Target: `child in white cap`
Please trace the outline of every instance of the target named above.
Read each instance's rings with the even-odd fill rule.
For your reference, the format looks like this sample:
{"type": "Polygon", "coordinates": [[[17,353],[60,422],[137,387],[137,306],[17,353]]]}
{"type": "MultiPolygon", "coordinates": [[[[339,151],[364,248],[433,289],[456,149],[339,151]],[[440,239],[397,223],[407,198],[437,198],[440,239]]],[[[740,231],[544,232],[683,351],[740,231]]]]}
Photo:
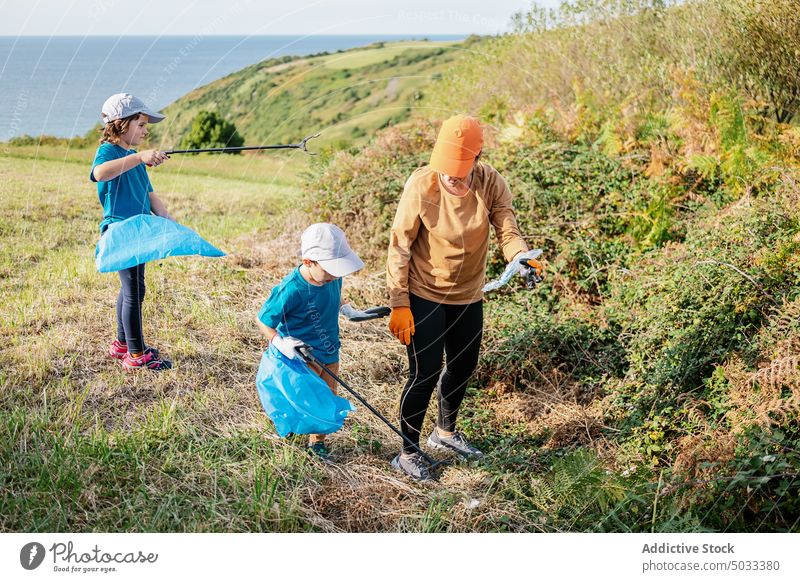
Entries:
{"type": "MultiPolygon", "coordinates": [[[[344,232],[334,224],[319,223],[309,226],[303,233],[301,239],[302,264],[295,268],[274,288],[258,314],[257,322],[262,333],[276,349],[289,359],[300,358],[297,348],[305,345],[312,348],[314,356],[333,373],[338,375],[340,342],[338,317],[339,313],[353,321],[364,321],[388,315],[390,309],[382,307],[359,311],[341,299],[342,278],[363,268],[364,264],[348,244],[344,232]]],[[[309,447],[313,453],[326,460],[331,456],[325,442],[325,435],[310,434],[309,447]]],[[[308,364],[321,377],[335,394],[337,388],[333,378],[313,362],[308,364]]]]}
{"type": "MultiPolygon", "coordinates": [[[[145,167],[157,167],[169,158],[162,152],[153,149],[137,152],[134,148],[148,135],[147,124],[163,121],[164,115],[151,110],[139,99],[127,93],[119,93],[108,98],[102,106],[103,134],[90,173],[90,180],[97,183],[99,201],[103,209],[103,218],[100,224],[101,234],[113,223],[143,214],[154,214],[172,220],[164,204],[154,192],[145,167]]],[[[145,345],[142,327],[142,304],[145,294],[145,265],[141,264],[119,271],[121,286],[116,305],[117,319],[117,337],[107,351],[111,357],[118,359],[126,370],[146,369],[151,370],[164,370],[171,367],[171,362],[160,357],[158,350],[145,345]]]]}

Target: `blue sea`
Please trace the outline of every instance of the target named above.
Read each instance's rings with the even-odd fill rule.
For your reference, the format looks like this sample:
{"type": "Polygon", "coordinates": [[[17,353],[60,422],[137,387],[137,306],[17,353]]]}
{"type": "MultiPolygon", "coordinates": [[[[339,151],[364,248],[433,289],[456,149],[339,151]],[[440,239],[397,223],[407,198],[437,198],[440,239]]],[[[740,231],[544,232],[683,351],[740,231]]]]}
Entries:
{"type": "MultiPolygon", "coordinates": [[[[22,135],[49,135],[68,137],[84,134],[99,122],[101,106],[107,97],[117,92],[129,92],[143,99],[150,107],[161,109],[190,91],[251,64],[283,55],[304,55],[363,46],[374,42],[414,39],[406,36],[335,36],[316,35],[312,36],[281,36],[63,37],[0,37],[0,142],[22,135]]],[[[459,40],[462,36],[425,36],[431,40],[459,40]]]]}

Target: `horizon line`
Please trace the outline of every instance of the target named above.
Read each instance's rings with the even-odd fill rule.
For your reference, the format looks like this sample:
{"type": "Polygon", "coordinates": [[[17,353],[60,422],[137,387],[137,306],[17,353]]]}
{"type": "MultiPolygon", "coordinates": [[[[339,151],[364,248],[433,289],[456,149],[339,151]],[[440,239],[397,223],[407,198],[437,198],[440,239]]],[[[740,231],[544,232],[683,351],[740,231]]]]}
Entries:
{"type": "Polygon", "coordinates": [[[123,38],[160,37],[193,37],[197,36],[212,37],[249,37],[253,38],[264,37],[290,37],[305,36],[310,38],[317,37],[327,37],[356,36],[371,37],[375,36],[396,37],[419,36],[427,37],[434,36],[443,36],[465,38],[472,36],[492,36],[496,34],[486,33],[379,33],[352,33],[330,34],[287,33],[279,34],[246,34],[236,33],[214,34],[193,34],[189,33],[181,34],[141,34],[119,35],[97,34],[63,34],[59,35],[31,34],[14,35],[8,34],[0,34],[0,38],[84,38],[88,37],[99,38],[123,38]]]}

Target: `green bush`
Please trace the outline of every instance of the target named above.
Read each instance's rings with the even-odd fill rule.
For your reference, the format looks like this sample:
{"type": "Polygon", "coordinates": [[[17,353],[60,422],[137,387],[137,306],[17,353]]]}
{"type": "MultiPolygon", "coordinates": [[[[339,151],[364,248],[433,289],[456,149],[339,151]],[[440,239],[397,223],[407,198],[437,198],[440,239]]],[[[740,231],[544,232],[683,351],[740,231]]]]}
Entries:
{"type": "Polygon", "coordinates": [[[695,220],[688,228],[685,244],[672,245],[646,256],[632,269],[614,281],[613,298],[606,306],[622,322],[631,367],[646,382],[662,389],[669,388],[681,392],[698,390],[717,364],[724,362],[729,355],[747,351],[770,311],[781,297],[793,292],[798,279],[791,272],[790,262],[772,274],[753,260],[758,256],[769,257],[774,250],[793,244],[793,237],[800,227],[800,222],[789,203],[776,198],[734,207],[720,217],[715,214],[695,220]]]}
{"type": "Polygon", "coordinates": [[[500,296],[494,295],[486,310],[490,323],[485,332],[485,344],[492,347],[483,354],[478,374],[482,381],[506,381],[515,386],[521,380],[535,381],[543,370],[563,369],[570,378],[578,382],[586,393],[591,394],[609,378],[623,375],[627,368],[626,353],[619,337],[619,330],[613,322],[603,322],[590,318],[584,319],[572,318],[560,312],[558,301],[548,302],[547,295],[551,290],[541,290],[537,294],[528,291],[506,292],[500,296]]]}
{"type": "MultiPolygon", "coordinates": [[[[202,111],[195,116],[189,133],[181,142],[182,148],[191,149],[233,147],[238,147],[244,145],[244,138],[238,134],[234,124],[222,118],[216,112],[202,111]]],[[[229,153],[239,153],[237,152],[225,152],[229,153]]]]}
{"type": "MultiPolygon", "coordinates": [[[[652,204],[651,197],[659,195],[650,191],[654,187],[637,169],[628,167],[587,144],[548,141],[535,145],[506,145],[487,153],[487,157],[507,180],[515,198],[515,207],[522,232],[530,235],[532,246],[544,248],[555,270],[580,292],[597,298],[606,292],[609,272],[625,267],[638,242],[644,245],[660,244],[671,237],[668,223],[659,236],[652,236],[639,225],[639,217],[652,204]]],[[[503,268],[502,261],[495,261],[493,273],[503,268]]]]}
{"type": "Polygon", "coordinates": [[[307,180],[305,206],[307,211],[321,220],[333,222],[348,228],[348,237],[363,258],[377,263],[385,260],[389,231],[404,184],[415,168],[427,163],[435,136],[435,128],[429,124],[418,122],[385,129],[366,147],[354,152],[342,151],[322,158],[314,173],[309,175],[307,180]]]}

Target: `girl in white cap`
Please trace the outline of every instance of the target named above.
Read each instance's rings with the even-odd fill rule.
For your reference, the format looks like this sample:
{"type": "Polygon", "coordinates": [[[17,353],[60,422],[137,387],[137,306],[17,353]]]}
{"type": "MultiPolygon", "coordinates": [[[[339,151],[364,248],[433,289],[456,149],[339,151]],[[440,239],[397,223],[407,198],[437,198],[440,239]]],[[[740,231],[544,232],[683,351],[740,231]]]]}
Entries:
{"type": "MultiPolygon", "coordinates": [[[[364,321],[388,315],[388,308],[380,307],[359,311],[343,301],[341,296],[342,278],[363,268],[363,262],[349,246],[343,231],[333,224],[318,223],[310,226],[303,232],[301,239],[302,263],[288,274],[272,291],[258,314],[257,323],[262,333],[286,358],[293,359],[300,357],[296,349],[305,346],[312,348],[314,356],[334,374],[338,375],[340,343],[338,317],[339,313],[353,321],[364,321]]],[[[309,447],[314,454],[326,460],[331,456],[325,442],[325,434],[310,434],[309,447]]],[[[323,379],[335,394],[335,380],[314,363],[308,364],[323,379]]]]}
{"type": "MultiPolygon", "coordinates": [[[[110,224],[141,214],[154,214],[172,220],[164,204],[154,192],[144,166],[156,167],[168,159],[164,153],[152,149],[138,152],[134,149],[148,134],[147,124],[161,122],[165,116],[147,108],[143,102],[130,94],[120,93],[108,98],[102,107],[103,134],[91,168],[90,180],[97,183],[99,200],[104,212],[100,228],[102,234],[110,224]]],[[[146,369],[163,370],[171,367],[171,362],[160,357],[158,350],[145,345],[142,328],[142,303],[145,295],[144,264],[119,271],[121,289],[117,298],[117,338],[111,345],[108,352],[111,357],[119,359],[126,370],[146,369]]]]}

